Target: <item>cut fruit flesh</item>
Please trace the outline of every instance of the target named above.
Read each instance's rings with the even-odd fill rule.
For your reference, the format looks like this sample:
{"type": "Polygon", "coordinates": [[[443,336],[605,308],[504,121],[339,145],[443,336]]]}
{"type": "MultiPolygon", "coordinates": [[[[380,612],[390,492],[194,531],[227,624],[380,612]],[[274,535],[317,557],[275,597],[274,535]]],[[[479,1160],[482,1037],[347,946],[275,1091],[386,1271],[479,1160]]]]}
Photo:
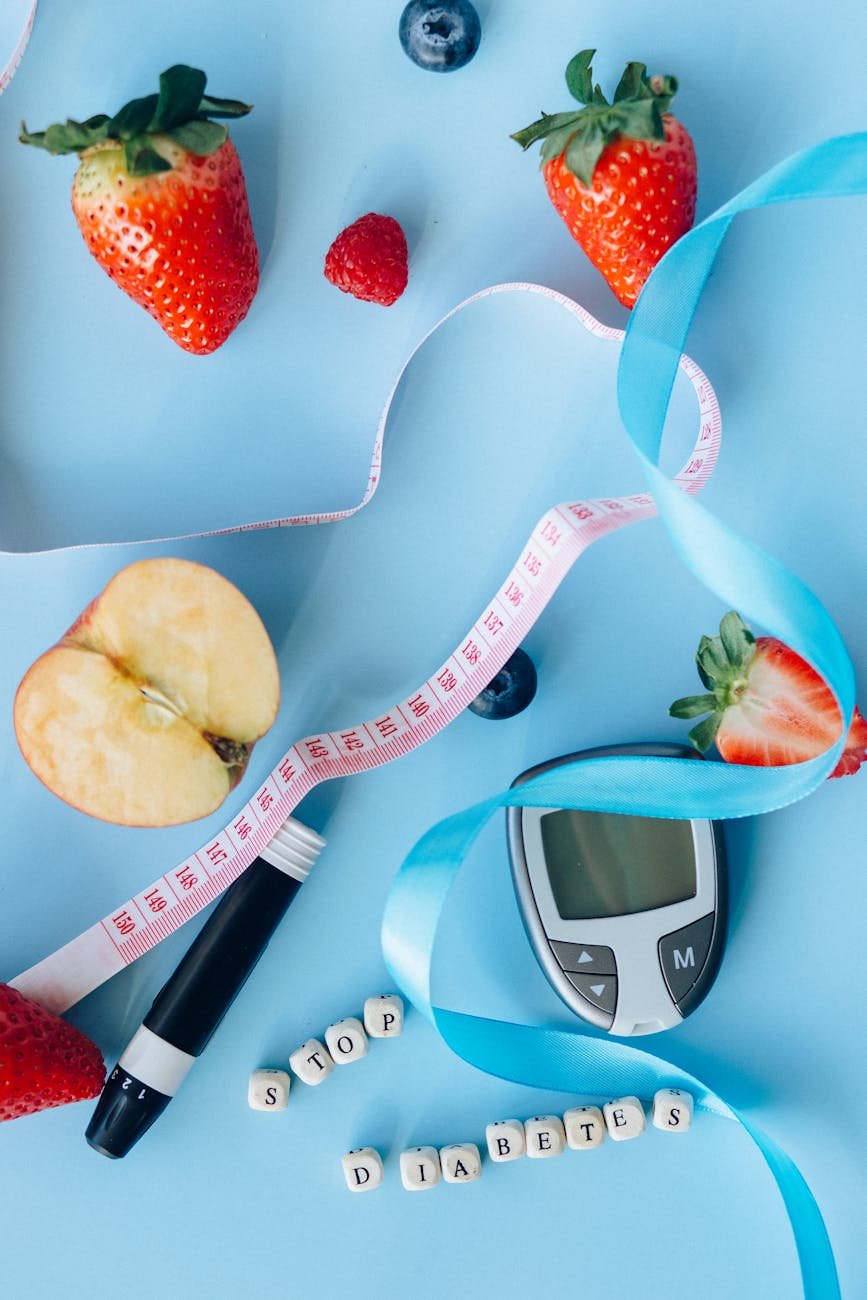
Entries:
{"type": "Polygon", "coordinates": [[[55,793],[75,807],[107,820],[141,826],[153,824],[153,809],[160,808],[159,824],[173,824],[199,817],[216,809],[231,789],[230,772],[209,743],[183,718],[148,699],[130,678],[99,653],[61,645],[42,656],[24,678],[28,689],[20,694],[16,712],[16,732],[35,774],[55,793]]]}
{"type": "Polygon", "coordinates": [[[256,740],[274,723],[280,683],[272,647],[257,612],[231,583],[207,567],[180,560],[143,561],[121,570],[65,637],[63,641],[86,645],[123,665],[131,676],[166,696],[199,730],[245,742],[256,740]]]}
{"type": "Polygon", "coordinates": [[[207,567],[176,559],[156,559],[133,564],[117,574],[61,640],[29,669],[17,691],[14,713],[16,735],[27,763],[48,788],[75,808],[107,821],[136,826],[172,825],[205,816],[216,810],[243,774],[253,744],[273,722],[279,702],[279,677],[273,649],[256,611],[233,585],[207,567]]]}

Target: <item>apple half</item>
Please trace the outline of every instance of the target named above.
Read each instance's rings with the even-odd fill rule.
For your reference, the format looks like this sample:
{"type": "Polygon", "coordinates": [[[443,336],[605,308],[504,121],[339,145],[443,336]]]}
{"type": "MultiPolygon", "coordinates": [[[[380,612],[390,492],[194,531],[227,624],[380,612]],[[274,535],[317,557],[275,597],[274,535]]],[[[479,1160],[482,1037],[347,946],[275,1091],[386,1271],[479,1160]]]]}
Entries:
{"type": "Polygon", "coordinates": [[[134,563],[117,573],[57,644],[35,661],[20,683],[14,702],[14,727],[22,754],[35,775],[57,796],[79,810],[107,822],[142,827],[171,826],[213,813],[242,777],[255,741],[271,727],[279,706],[279,673],[273,648],[256,610],[235,586],[209,567],[178,558],[155,558],[134,563]]]}

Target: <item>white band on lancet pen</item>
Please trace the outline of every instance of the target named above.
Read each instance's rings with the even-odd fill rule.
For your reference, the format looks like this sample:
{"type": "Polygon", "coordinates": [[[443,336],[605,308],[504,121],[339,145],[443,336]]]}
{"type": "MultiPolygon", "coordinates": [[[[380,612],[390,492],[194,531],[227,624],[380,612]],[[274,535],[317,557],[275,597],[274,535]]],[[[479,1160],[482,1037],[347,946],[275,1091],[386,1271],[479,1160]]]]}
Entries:
{"type": "Polygon", "coordinates": [[[195,1056],[188,1054],[141,1025],[118,1061],[117,1069],[132,1076],[146,1086],[168,1097],[173,1097],[196,1060],[195,1056]]]}

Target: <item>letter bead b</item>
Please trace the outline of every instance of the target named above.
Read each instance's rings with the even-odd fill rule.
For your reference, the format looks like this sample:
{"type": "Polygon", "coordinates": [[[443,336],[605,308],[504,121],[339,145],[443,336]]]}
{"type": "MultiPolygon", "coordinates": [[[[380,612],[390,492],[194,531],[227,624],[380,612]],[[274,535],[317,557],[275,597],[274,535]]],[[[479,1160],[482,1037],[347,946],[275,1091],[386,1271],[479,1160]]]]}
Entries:
{"type": "Polygon", "coordinates": [[[486,1127],[486,1139],[489,1156],[493,1162],[507,1162],[526,1155],[526,1144],[524,1126],[518,1119],[490,1122],[486,1127]]]}

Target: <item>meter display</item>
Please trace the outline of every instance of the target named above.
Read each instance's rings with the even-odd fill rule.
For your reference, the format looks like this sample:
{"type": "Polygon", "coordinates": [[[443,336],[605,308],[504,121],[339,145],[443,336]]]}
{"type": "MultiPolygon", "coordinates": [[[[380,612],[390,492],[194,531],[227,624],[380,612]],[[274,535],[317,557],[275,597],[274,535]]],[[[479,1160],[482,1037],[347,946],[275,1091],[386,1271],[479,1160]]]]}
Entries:
{"type": "Polygon", "coordinates": [[[545,860],[557,910],[564,920],[579,920],[632,914],[667,906],[696,896],[696,871],[691,823],[568,809],[542,815],[540,825],[545,860]]]}

